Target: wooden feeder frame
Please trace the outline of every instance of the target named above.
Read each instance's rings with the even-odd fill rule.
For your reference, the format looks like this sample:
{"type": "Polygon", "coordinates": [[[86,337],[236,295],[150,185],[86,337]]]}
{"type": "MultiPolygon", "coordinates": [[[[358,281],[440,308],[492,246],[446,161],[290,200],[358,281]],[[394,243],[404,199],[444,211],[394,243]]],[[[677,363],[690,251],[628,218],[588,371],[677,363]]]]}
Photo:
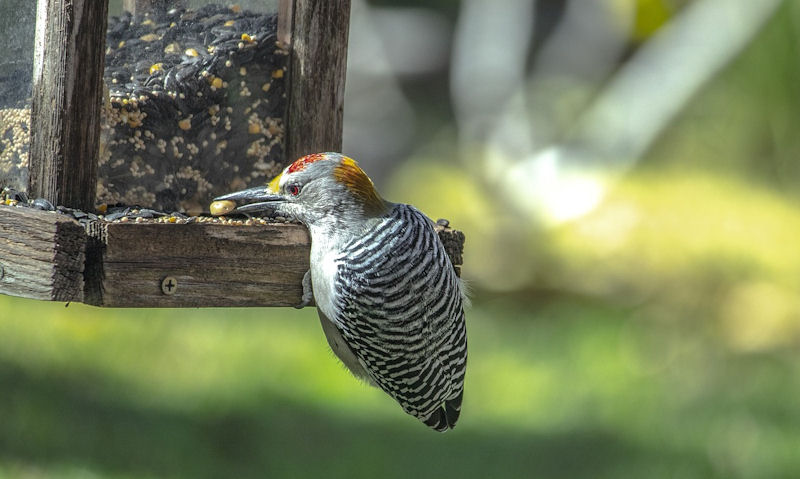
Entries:
{"type": "MultiPolygon", "coordinates": [[[[291,306],[300,303],[302,278],[309,265],[310,239],[306,228],[296,224],[237,226],[214,223],[177,224],[91,221],[86,226],[65,215],[32,209],[0,206],[0,294],[44,300],[75,302],[111,307],[291,306]]],[[[95,205],[108,0],[38,0],[32,102],[29,194],[34,197],[42,197],[55,204],[92,212],[95,205]]],[[[350,0],[279,0],[278,37],[289,49],[285,151],[285,161],[318,151],[339,151],[341,147],[344,91],[350,0]]],[[[455,265],[460,265],[463,234],[448,228],[436,227],[455,265]]],[[[125,8],[134,13],[164,0],[125,0],[125,8]]]]}

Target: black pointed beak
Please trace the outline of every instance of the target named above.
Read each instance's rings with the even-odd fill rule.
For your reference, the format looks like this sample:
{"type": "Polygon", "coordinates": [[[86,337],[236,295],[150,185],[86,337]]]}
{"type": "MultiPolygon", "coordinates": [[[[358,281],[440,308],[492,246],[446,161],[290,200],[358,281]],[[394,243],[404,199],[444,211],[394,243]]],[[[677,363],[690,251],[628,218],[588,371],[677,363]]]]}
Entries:
{"type": "Polygon", "coordinates": [[[237,203],[244,203],[232,210],[237,213],[255,213],[273,210],[277,203],[285,201],[285,198],[281,195],[272,193],[267,186],[260,186],[239,191],[216,197],[212,205],[218,202],[226,202],[233,201],[237,203]]]}

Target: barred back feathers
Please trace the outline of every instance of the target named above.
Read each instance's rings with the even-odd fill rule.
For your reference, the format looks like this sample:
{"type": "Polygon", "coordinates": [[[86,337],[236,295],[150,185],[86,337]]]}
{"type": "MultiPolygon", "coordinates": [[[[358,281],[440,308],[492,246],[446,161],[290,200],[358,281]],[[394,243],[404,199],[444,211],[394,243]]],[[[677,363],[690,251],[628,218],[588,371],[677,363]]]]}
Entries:
{"type": "Polygon", "coordinates": [[[375,383],[400,403],[404,410],[436,430],[443,431],[453,427],[460,414],[466,364],[467,344],[460,282],[428,218],[410,205],[397,204],[372,232],[345,245],[337,258],[338,269],[334,286],[338,293],[335,305],[340,312],[335,321],[342,334],[375,383]]]}

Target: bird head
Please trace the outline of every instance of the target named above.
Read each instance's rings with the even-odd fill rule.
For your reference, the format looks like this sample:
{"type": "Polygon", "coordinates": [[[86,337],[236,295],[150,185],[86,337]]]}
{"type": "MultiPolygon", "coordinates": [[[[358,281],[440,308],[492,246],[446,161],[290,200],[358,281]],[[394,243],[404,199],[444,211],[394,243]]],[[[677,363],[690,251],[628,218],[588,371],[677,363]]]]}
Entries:
{"type": "Polygon", "coordinates": [[[385,213],[389,207],[376,191],[372,182],[354,160],[339,153],[328,152],[308,155],[297,160],[288,166],[265,186],[251,188],[217,197],[214,201],[234,201],[242,204],[233,211],[243,213],[254,214],[266,212],[292,217],[309,225],[327,222],[359,221],[385,213]]]}

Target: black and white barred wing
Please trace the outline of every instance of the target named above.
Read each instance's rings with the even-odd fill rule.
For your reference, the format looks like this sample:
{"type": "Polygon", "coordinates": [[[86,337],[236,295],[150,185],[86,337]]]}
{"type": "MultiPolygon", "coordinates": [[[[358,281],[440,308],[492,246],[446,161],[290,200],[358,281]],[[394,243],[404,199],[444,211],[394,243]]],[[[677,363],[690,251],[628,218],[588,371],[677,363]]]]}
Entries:
{"type": "Polygon", "coordinates": [[[373,231],[348,245],[339,262],[336,284],[338,317],[333,320],[354,353],[375,383],[399,402],[406,412],[418,418],[434,429],[443,431],[453,427],[460,413],[467,353],[465,326],[460,282],[440,241],[427,217],[409,205],[395,205],[391,214],[373,231]]]}

